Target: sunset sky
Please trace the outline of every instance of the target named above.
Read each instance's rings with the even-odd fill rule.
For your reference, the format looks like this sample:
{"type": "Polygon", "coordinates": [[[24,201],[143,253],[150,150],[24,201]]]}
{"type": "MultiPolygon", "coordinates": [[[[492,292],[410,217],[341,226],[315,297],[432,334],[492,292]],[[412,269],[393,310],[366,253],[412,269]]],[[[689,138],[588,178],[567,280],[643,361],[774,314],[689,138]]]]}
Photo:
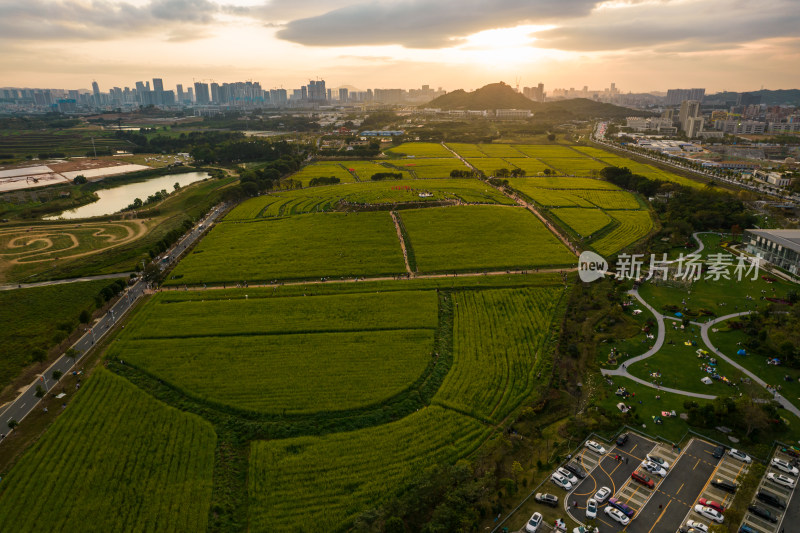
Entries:
{"type": "Polygon", "coordinates": [[[450,90],[460,88],[473,89],[498,80],[527,87],[543,81],[547,89],[576,87],[605,88],[613,81],[621,91],[640,92],[680,87],[706,87],[708,91],[795,88],[800,86],[800,11],[797,0],[744,1],[738,0],[349,0],[67,0],[0,0],[0,86],[87,89],[95,78],[105,92],[111,86],[133,86],[135,81],[162,77],[167,88],[200,80],[223,82],[259,80],[264,88],[296,88],[314,78],[325,79],[328,86],[350,85],[360,88],[413,88],[425,84],[450,90]]]}

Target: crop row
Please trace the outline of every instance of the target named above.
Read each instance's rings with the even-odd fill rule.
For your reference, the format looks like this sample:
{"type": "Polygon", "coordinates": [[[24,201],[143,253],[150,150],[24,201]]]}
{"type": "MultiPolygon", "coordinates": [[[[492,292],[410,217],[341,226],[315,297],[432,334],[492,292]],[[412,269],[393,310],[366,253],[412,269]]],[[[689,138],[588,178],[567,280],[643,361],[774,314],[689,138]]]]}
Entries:
{"type": "Polygon", "coordinates": [[[529,395],[537,384],[543,386],[547,379],[540,373],[549,356],[543,348],[543,343],[549,333],[551,321],[563,289],[554,287],[533,289],[510,289],[462,292],[455,295],[454,342],[454,358],[452,367],[432,402],[450,407],[496,423],[502,420],[529,395]]]}
{"type": "Polygon", "coordinates": [[[648,210],[640,210],[636,211],[615,211],[610,215],[619,222],[620,225],[590,244],[599,254],[609,255],[613,254],[626,247],[647,235],[653,228],[653,222],[648,210]]]}
{"type": "Polygon", "coordinates": [[[64,414],[60,416],[37,444],[27,452],[4,479],[0,488],[0,530],[20,532],[55,531],[125,531],[162,532],[205,531],[210,503],[216,437],[211,425],[197,417],[166,406],[108,371],[99,369],[64,414]]]}

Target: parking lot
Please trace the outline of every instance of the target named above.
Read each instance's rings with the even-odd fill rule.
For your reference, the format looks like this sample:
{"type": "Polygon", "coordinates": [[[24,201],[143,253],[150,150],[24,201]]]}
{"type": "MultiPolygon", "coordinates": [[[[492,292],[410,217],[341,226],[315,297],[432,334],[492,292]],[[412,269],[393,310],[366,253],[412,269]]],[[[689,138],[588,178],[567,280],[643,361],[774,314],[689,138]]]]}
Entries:
{"type": "MultiPolygon", "coordinates": [[[[768,479],[769,473],[780,474],[784,473],[770,464],[767,467],[764,475],[761,480],[757,491],[764,489],[778,496],[789,504],[785,510],[779,508],[760,501],[754,497],[753,503],[770,511],[776,517],[777,522],[773,523],[750,512],[746,512],[742,524],[747,526],[760,533],[777,533],[786,528],[788,524],[797,524],[797,520],[800,519],[800,502],[795,495],[796,490],[778,484],[768,479]]],[[[794,458],[777,450],[773,456],[791,463],[794,458]]]]}

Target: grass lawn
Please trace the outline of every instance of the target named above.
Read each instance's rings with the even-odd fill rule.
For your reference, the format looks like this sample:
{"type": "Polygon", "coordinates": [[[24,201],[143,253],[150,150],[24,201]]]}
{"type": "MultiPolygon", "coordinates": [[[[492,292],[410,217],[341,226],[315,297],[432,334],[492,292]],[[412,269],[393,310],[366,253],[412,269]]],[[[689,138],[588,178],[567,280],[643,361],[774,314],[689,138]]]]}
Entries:
{"type": "MultiPolygon", "coordinates": [[[[724,321],[709,332],[709,338],[716,348],[729,357],[761,378],[767,383],[774,386],[782,386],[781,394],[796,406],[800,408],[800,370],[787,367],[767,364],[767,356],[763,354],[756,354],[747,349],[747,355],[743,356],[737,355],[738,350],[744,348],[737,343],[744,343],[749,337],[740,330],[728,330],[724,321]],[[783,380],[788,375],[792,381],[783,380]]],[[[772,355],[781,358],[777,354],[772,355]]]]}
{"type": "Polygon", "coordinates": [[[701,378],[712,375],[703,369],[708,368],[708,359],[699,358],[696,352],[699,348],[707,350],[700,336],[700,326],[688,325],[685,330],[681,330],[678,322],[666,320],[666,335],[664,344],[658,353],[644,360],[628,366],[629,372],[633,375],[651,382],[659,383],[665,387],[693,392],[720,396],[733,395],[738,396],[740,391],[754,397],[767,397],[766,391],[758,385],[740,383],[740,378],[745,376],[741,372],[719,358],[715,368],[719,375],[728,378],[731,384],[715,380],[709,386],[702,383],[701,378]],[[695,342],[695,345],[685,346],[686,341],[695,342]],[[661,373],[660,378],[652,374],[661,373]]]}
{"type": "Polygon", "coordinates": [[[532,214],[522,207],[465,206],[431,209],[422,209],[403,211],[399,213],[405,225],[420,272],[444,272],[478,270],[524,269],[549,266],[572,266],[577,258],[532,214]]]}
{"type": "Polygon", "coordinates": [[[312,278],[393,275],[405,272],[404,261],[393,222],[388,212],[368,212],[364,213],[334,213],[307,215],[245,223],[233,223],[219,224],[201,241],[190,255],[178,264],[167,284],[191,284],[248,281],[267,281],[275,279],[305,279],[312,278]]]}

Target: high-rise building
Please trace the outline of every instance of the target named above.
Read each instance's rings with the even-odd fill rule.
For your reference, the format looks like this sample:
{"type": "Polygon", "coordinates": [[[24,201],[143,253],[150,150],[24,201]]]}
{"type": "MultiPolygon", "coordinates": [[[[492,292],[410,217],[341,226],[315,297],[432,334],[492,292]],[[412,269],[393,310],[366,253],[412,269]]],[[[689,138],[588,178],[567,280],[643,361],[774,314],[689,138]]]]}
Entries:
{"type": "Polygon", "coordinates": [[[693,118],[700,117],[700,102],[695,100],[686,100],[681,103],[679,114],[680,129],[686,133],[690,125],[688,119],[693,118]]]}
{"type": "Polygon", "coordinates": [[[183,103],[185,98],[182,84],[177,84],[176,87],[176,95],[178,103],[181,104],[183,103]]]}
{"type": "Polygon", "coordinates": [[[348,101],[348,89],[346,88],[340,88],[339,91],[339,103],[343,103],[348,101]]]}
{"type": "Polygon", "coordinates": [[[197,105],[208,105],[210,101],[209,85],[205,83],[199,82],[195,82],[194,85],[195,100],[197,105]]]}
{"type": "Polygon", "coordinates": [[[692,117],[688,117],[686,120],[686,125],[684,129],[685,133],[688,138],[697,138],[703,129],[704,121],[704,117],[700,116],[696,116],[692,117]]]}
{"type": "Polygon", "coordinates": [[[187,87],[186,97],[187,101],[191,104],[195,101],[193,88],[189,87],[188,89],[187,87]]]}
{"type": "Polygon", "coordinates": [[[269,91],[270,95],[270,103],[274,106],[285,106],[287,102],[287,91],[284,89],[272,89],[269,91]]]}
{"type": "Polygon", "coordinates": [[[760,94],[745,92],[747,93],[739,93],[737,97],[736,105],[739,106],[760,105],[761,101],[761,96],[760,94]]]}
{"type": "Polygon", "coordinates": [[[95,105],[100,106],[101,104],[101,97],[98,83],[95,81],[93,81],[92,84],[93,97],[95,105]]]}
{"type": "Polygon", "coordinates": [[[163,80],[159,78],[153,78],[153,87],[152,104],[157,105],[162,105],[166,102],[164,102],[163,80]]]}
{"type": "Polygon", "coordinates": [[[318,102],[327,100],[327,92],[324,80],[311,80],[307,87],[307,96],[308,100],[318,102]]]}
{"type": "Polygon", "coordinates": [[[668,90],[666,100],[666,105],[671,106],[675,106],[681,104],[681,102],[688,100],[695,100],[701,103],[705,93],[705,88],[694,88],[692,89],[672,89],[668,90]]]}
{"type": "Polygon", "coordinates": [[[544,86],[541,82],[535,87],[523,87],[523,95],[528,98],[534,101],[540,102],[544,102],[545,96],[544,90],[544,86]]]}
{"type": "Polygon", "coordinates": [[[210,86],[211,91],[210,95],[211,97],[211,101],[216,104],[220,104],[220,85],[214,81],[210,86]]]}

